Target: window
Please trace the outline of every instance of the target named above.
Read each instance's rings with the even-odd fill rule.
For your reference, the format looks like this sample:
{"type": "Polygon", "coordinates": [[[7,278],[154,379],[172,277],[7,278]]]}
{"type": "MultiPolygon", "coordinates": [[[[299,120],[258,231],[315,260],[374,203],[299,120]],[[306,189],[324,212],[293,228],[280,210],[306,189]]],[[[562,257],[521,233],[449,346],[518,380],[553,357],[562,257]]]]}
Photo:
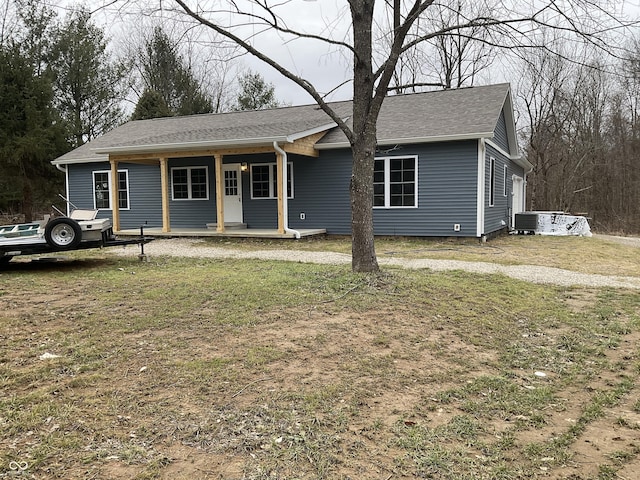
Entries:
{"type": "Polygon", "coordinates": [[[507,165],[504,165],[504,170],[503,168],[504,173],[503,184],[503,196],[507,197],[508,195],[508,185],[507,181],[508,175],[508,169],[507,165]]]}
{"type": "Polygon", "coordinates": [[[386,158],[375,158],[374,171],[374,207],[394,208],[403,207],[417,207],[417,157],[384,157],[386,158]]]}
{"type": "MultiPolygon", "coordinates": [[[[111,209],[111,194],[112,188],[110,171],[93,171],[93,178],[94,202],[94,209],[111,209]]],[[[119,209],[129,209],[128,174],[128,170],[118,171],[117,187],[118,205],[119,209]]]]}
{"type": "Polygon", "coordinates": [[[489,206],[494,206],[495,202],[495,158],[490,157],[490,169],[489,176],[490,174],[489,183],[489,206]]]}
{"type": "MultiPolygon", "coordinates": [[[[272,199],[277,198],[277,187],[278,183],[277,164],[272,163],[268,164],[251,164],[251,199],[272,199]]],[[[287,163],[287,198],[293,198],[293,163],[287,163]]]]}
{"type": "Polygon", "coordinates": [[[179,167],[171,169],[172,179],[172,196],[173,200],[208,200],[209,196],[208,173],[207,167],[179,167]]]}

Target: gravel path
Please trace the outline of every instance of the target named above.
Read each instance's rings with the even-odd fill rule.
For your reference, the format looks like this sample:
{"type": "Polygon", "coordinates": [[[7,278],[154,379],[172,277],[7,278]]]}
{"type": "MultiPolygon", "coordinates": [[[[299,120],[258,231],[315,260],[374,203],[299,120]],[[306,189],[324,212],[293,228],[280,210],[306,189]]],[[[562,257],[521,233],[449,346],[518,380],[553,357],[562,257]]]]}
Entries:
{"type": "MultiPolygon", "coordinates": [[[[391,265],[411,269],[428,269],[436,271],[460,270],[484,274],[502,274],[517,279],[534,283],[568,286],[618,287],[623,288],[640,289],[640,277],[611,276],[581,273],[550,267],[527,265],[510,266],[484,262],[469,262],[452,260],[385,258],[379,258],[379,265],[391,265]]],[[[259,259],[324,264],[351,264],[351,255],[332,252],[322,252],[287,250],[243,250],[214,247],[207,247],[204,241],[196,239],[175,238],[173,239],[157,239],[145,246],[145,253],[150,256],[175,256],[205,258],[259,259]]],[[[118,251],[123,255],[136,255],[140,252],[135,245],[118,251]]]]}

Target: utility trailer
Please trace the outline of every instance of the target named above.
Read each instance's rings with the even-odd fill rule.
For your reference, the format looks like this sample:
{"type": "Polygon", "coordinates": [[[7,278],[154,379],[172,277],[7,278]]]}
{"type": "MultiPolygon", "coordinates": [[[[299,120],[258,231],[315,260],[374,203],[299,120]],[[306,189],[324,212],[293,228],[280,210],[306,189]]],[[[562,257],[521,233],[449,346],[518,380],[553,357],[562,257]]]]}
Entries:
{"type": "Polygon", "coordinates": [[[153,239],[144,237],[142,230],[140,238],[123,240],[115,237],[110,219],[100,219],[96,218],[98,211],[94,210],[75,209],[69,216],[61,216],[53,218],[46,217],[43,221],[28,223],[0,226],[0,264],[8,263],[14,256],[52,253],[64,251],[138,244],[142,246],[153,239]]]}

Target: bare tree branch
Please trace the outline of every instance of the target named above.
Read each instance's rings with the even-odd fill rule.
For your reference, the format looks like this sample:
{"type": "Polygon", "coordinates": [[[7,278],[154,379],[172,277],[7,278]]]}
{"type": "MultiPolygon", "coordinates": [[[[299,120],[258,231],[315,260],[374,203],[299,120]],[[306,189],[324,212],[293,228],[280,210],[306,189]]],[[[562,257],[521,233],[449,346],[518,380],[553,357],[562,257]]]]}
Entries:
{"type": "Polygon", "coordinates": [[[323,97],[309,81],[300,77],[281,65],[270,57],[260,51],[243,39],[229,31],[217,25],[190,9],[183,0],[173,0],[184,10],[187,15],[223,36],[231,40],[253,55],[261,60],[301,87],[310,94],[322,109],[341,129],[351,142],[353,138],[353,132],[344,119],[335,112],[328,104],[323,97]]]}

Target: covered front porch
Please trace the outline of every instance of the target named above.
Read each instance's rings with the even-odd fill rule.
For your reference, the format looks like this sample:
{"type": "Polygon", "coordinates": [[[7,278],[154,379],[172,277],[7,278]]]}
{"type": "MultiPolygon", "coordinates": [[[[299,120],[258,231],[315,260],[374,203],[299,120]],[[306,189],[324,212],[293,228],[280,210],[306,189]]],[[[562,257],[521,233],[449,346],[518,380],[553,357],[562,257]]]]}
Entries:
{"type": "MultiPolygon", "coordinates": [[[[277,229],[232,229],[228,228],[223,231],[205,228],[201,229],[195,228],[174,228],[169,231],[165,231],[160,227],[144,227],[141,229],[127,229],[115,231],[115,234],[122,237],[133,236],[137,237],[142,235],[146,236],[163,238],[184,237],[218,237],[241,238],[293,239],[297,237],[293,231],[281,232],[277,229]]],[[[326,229],[297,229],[300,238],[308,237],[326,234],[326,229]]]]}
{"type": "MultiPolygon", "coordinates": [[[[318,157],[318,151],[314,148],[315,144],[327,131],[325,126],[318,131],[304,132],[295,138],[287,137],[274,140],[257,139],[248,146],[226,146],[218,148],[194,147],[169,149],[165,146],[123,147],[112,147],[95,150],[101,154],[109,154],[111,185],[117,185],[120,164],[134,164],[157,165],[160,172],[161,221],[144,229],[145,235],[163,237],[196,237],[279,238],[285,239],[305,237],[327,233],[324,228],[302,229],[289,229],[287,188],[288,182],[288,154],[309,157],[318,157]],[[171,186],[173,181],[169,161],[208,156],[213,162],[213,193],[216,217],[213,223],[203,223],[202,228],[186,228],[182,226],[172,226],[172,206],[175,202],[171,186]],[[276,200],[276,216],[271,229],[262,225],[258,228],[234,228],[236,224],[244,225],[243,214],[242,174],[247,172],[248,166],[243,157],[258,154],[274,155],[275,159],[275,168],[273,196],[276,200]],[[234,156],[233,163],[227,163],[226,158],[234,156]]],[[[114,232],[119,235],[140,235],[139,228],[122,227],[120,221],[119,188],[114,188],[110,191],[114,232]]],[[[207,192],[209,179],[207,172],[207,192]]]]}

